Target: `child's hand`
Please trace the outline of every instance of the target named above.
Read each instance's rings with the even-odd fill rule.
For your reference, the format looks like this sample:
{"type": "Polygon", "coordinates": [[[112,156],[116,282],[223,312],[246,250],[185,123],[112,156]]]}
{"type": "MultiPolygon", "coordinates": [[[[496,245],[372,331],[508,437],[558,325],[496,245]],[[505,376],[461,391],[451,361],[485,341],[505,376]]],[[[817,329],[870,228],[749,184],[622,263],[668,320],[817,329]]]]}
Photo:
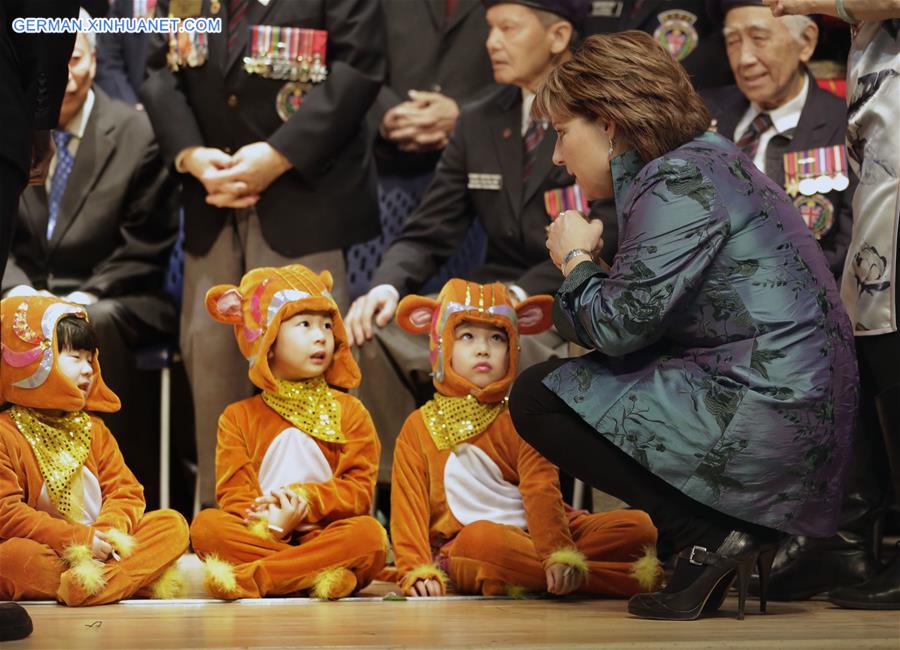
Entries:
{"type": "Polygon", "coordinates": [[[548,592],[555,595],[562,596],[573,592],[580,588],[584,580],[584,575],[572,567],[564,564],[555,563],[549,565],[545,571],[548,592]]]}
{"type": "Polygon", "coordinates": [[[435,597],[444,595],[443,589],[440,581],[433,579],[421,579],[414,582],[407,590],[407,595],[411,596],[430,597],[435,597]]]}
{"type": "Polygon", "coordinates": [[[92,556],[96,559],[102,562],[107,561],[113,551],[112,546],[108,543],[106,535],[101,531],[95,529],[92,541],[92,556]]]}
{"type": "Polygon", "coordinates": [[[308,503],[291,489],[279,488],[264,496],[257,499],[255,503],[247,513],[246,521],[266,517],[270,526],[282,529],[283,536],[287,536],[301,525],[304,520],[308,515],[308,503]]]}

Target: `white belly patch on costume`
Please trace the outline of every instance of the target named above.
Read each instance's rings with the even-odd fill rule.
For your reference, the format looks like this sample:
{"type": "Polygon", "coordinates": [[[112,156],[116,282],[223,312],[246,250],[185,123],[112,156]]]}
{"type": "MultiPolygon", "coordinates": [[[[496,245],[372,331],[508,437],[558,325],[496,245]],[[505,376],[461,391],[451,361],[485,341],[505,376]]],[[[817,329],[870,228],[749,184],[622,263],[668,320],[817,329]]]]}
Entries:
{"type": "Polygon", "coordinates": [[[313,438],[293,426],[280,432],[269,446],[260,466],[258,478],[262,493],[266,494],[275,489],[298,483],[323,483],[332,479],[333,472],[323,453],[313,438]]]}
{"type": "MultiPolygon", "coordinates": [[[[81,486],[81,496],[73,495],[73,510],[69,521],[86,525],[92,525],[99,516],[102,504],[102,494],[99,482],[93,473],[86,467],[82,467],[81,486]]],[[[67,519],[58,511],[50,497],[45,483],[38,498],[37,509],[47,513],[56,518],[67,519]]]]}
{"type": "Polygon", "coordinates": [[[527,530],[527,525],[522,496],[517,486],[505,480],[498,466],[483,450],[472,444],[463,443],[456,446],[455,450],[449,454],[444,471],[444,484],[447,503],[453,515],[461,524],[466,525],[479,520],[485,520],[500,524],[512,525],[527,530]]]}

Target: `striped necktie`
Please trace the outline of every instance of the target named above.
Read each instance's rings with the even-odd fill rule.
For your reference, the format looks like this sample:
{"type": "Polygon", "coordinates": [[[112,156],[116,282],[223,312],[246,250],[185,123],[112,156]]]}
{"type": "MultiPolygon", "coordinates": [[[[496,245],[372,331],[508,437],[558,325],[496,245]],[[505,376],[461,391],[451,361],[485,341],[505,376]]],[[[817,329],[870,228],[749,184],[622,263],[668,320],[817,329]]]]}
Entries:
{"type": "Polygon", "coordinates": [[[741,137],[736,143],[737,147],[743,151],[749,158],[753,159],[758,149],[761,134],[768,130],[773,124],[769,113],[759,113],[753,120],[741,137]]]}
{"type": "Polygon", "coordinates": [[[537,149],[544,137],[546,130],[546,125],[543,121],[530,120],[524,138],[523,175],[523,180],[528,180],[534,165],[537,153],[537,149]]]}
{"type": "Polygon", "coordinates": [[[244,27],[244,18],[249,4],[249,0],[229,0],[228,10],[227,37],[227,50],[231,52],[236,43],[238,34],[244,27]]]}

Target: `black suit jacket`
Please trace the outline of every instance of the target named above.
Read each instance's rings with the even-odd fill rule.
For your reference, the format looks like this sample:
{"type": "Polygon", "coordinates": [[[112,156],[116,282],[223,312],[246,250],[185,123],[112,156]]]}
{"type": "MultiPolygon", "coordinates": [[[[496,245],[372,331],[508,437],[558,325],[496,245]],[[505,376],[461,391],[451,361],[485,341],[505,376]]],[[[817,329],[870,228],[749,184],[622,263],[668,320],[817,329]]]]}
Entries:
{"type": "Polygon", "coordinates": [[[734,80],[727,58],[720,25],[711,20],[706,8],[706,0],[644,0],[637,11],[633,11],[636,0],[602,0],[591,3],[595,13],[586,19],[585,35],[632,30],[640,30],[652,35],[661,26],[660,13],[674,10],[688,12],[696,19],[691,25],[697,34],[696,47],[680,61],[691,77],[694,85],[697,89],[732,84],[734,80]],[[614,8],[620,12],[617,16],[595,15],[602,12],[601,9],[614,8]]]}
{"type": "MultiPolygon", "coordinates": [[[[297,112],[284,123],[276,112],[276,96],[286,82],[246,73],[240,60],[248,53],[248,29],[239,31],[237,43],[230,54],[227,50],[227,2],[221,1],[218,15],[223,21],[222,33],[209,33],[209,59],[204,65],[172,72],[165,64],[166,42],[155,38],[148,62],[149,75],[139,93],[153,124],[164,156],[170,162],[186,147],[203,146],[234,152],[246,144],[266,140],[294,165],[265,191],[256,207],[267,244],[282,255],[296,256],[338,248],[374,237],[379,231],[376,179],[365,116],[378,92],[384,73],[385,37],[383,19],[377,0],[272,0],[265,5],[252,0],[246,12],[246,25],[274,25],[328,30],[327,80],[314,86],[297,112]]],[[[207,253],[232,211],[207,205],[203,186],[191,176],[184,175],[185,249],[198,256],[207,253]]],[[[210,16],[210,0],[203,0],[201,14],[210,16]]],[[[161,0],[156,12],[165,15],[167,2],[161,0]]]]}
{"type": "Polygon", "coordinates": [[[44,185],[28,187],[22,194],[15,237],[2,288],[4,292],[18,284],[25,284],[61,295],[76,290],[91,292],[101,298],[115,298],[124,301],[140,319],[162,331],[172,331],[174,324],[174,307],[162,294],[163,276],[178,227],[178,195],[175,180],[160,156],[149,121],[145,114],[107,96],[95,87],[95,101],[66,186],[52,237],[47,241],[48,197],[44,185]]]}
{"type": "Polygon", "coordinates": [[[36,17],[78,17],[78,0],[0,0],[0,126],[0,157],[27,175],[31,164],[32,130],[48,130],[57,126],[60,107],[68,80],[68,62],[75,42],[75,34],[18,34],[13,31],[12,22],[15,18],[36,17]]]}
{"type": "MultiPolygon", "coordinates": [[[[463,107],[459,120],[439,163],[434,178],[417,210],[410,216],[401,233],[390,245],[373,277],[372,285],[391,284],[403,295],[417,291],[455,251],[463,240],[474,215],[479,215],[487,235],[487,250],[484,264],[467,274],[467,279],[479,282],[503,281],[517,284],[530,294],[555,292],[561,283],[562,275],[550,260],[545,244],[545,227],[551,222],[544,205],[544,191],[574,184],[574,179],[562,168],[554,166],[551,159],[556,139],[555,132],[549,128],[538,148],[535,162],[527,183],[523,185],[523,138],[521,134],[522,95],[519,87],[501,86],[488,96],[463,107]],[[502,186],[499,190],[468,189],[469,174],[491,174],[502,176],[502,186]]],[[[610,261],[617,246],[617,224],[613,208],[601,215],[596,206],[590,216],[603,219],[605,228],[603,257],[610,261]]]]}
{"type": "MultiPolygon", "coordinates": [[[[96,37],[97,63],[95,83],[110,96],[133,105],[139,103],[138,91],[144,79],[146,65],[150,44],[150,35],[142,33],[98,33],[96,37]]],[[[132,18],[134,11],[134,0],[118,0],[110,7],[109,16],[116,18],[132,18]]]]}
{"type": "MultiPolygon", "coordinates": [[[[847,107],[843,100],[819,87],[812,75],[808,75],[809,89],[796,129],[774,136],[768,143],[765,156],[765,172],[773,181],[785,186],[784,153],[840,144],[844,144],[847,124],[847,107]]],[[[849,187],[842,192],[832,191],[824,196],[834,207],[833,225],[819,240],[833,273],[840,278],[852,233],[852,197],[857,181],[851,171],[849,187]]],[[[735,140],[743,134],[735,134],[736,126],[751,104],[736,85],[728,87],[704,90],[701,94],[709,109],[718,133],[727,138],[735,140]]]]}
{"type": "MultiPolygon", "coordinates": [[[[455,100],[460,106],[473,100],[495,87],[492,69],[486,48],[488,29],[482,0],[459,0],[450,19],[445,19],[446,0],[381,0],[388,33],[388,74],[369,115],[376,133],[386,111],[408,99],[408,90],[438,91],[455,100]]],[[[441,151],[422,153],[404,153],[389,141],[377,136],[375,154],[379,169],[386,172],[419,173],[433,170],[441,151]]]]}

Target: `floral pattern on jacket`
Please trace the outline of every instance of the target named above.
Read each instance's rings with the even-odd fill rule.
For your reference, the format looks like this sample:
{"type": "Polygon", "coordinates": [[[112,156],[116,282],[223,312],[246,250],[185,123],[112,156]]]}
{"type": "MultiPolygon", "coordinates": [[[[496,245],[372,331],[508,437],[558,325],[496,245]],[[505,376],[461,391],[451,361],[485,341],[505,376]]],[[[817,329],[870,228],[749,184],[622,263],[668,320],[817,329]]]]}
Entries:
{"type": "Polygon", "coordinates": [[[851,327],[824,255],[788,197],[728,141],[708,132],[645,165],[633,150],[613,159],[612,167],[620,235],[618,251],[608,275],[590,262],[582,262],[570,273],[557,294],[556,325],[569,339],[595,351],[562,365],[544,379],[544,383],[594,428],[645,467],[692,498],[731,516],[795,534],[830,535],[836,528],[857,400],[858,379],[851,327]]]}

